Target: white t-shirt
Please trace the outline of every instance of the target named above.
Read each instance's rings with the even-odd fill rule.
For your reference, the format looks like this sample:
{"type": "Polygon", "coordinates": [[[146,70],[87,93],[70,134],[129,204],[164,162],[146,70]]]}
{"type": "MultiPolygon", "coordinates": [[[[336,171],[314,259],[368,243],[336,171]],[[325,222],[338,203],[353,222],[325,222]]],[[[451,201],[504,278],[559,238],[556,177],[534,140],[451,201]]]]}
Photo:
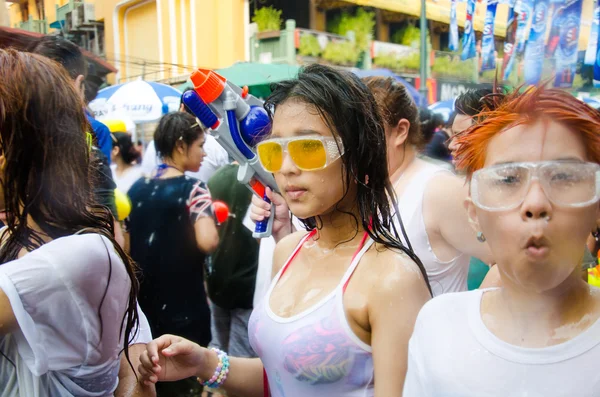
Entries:
{"type": "Polygon", "coordinates": [[[486,397],[490,396],[509,397],[591,397],[600,395],[600,320],[596,321],[589,329],[568,342],[545,348],[523,348],[509,344],[499,339],[485,326],[480,313],[481,298],[485,290],[475,290],[470,292],[452,293],[438,296],[427,303],[418,315],[414,331],[409,343],[408,371],[404,389],[404,397],[486,397]]]}
{"type": "Polygon", "coordinates": [[[138,179],[142,177],[142,169],[140,165],[136,165],[129,168],[126,172],[119,176],[116,171],[116,164],[112,163],[110,167],[112,172],[112,176],[115,183],[117,187],[122,193],[127,194],[128,190],[138,179]]]}
{"type": "MultiPolygon", "coordinates": [[[[206,155],[198,172],[186,172],[186,174],[207,183],[210,178],[219,168],[230,163],[228,154],[212,135],[205,134],[205,143],[203,148],[206,153],[206,155]]],[[[142,161],[142,173],[149,177],[161,162],[157,155],[154,141],[151,141],[146,148],[142,161]]]]}
{"type": "MultiPolygon", "coordinates": [[[[120,357],[124,344],[124,331],[120,327],[127,308],[130,281],[123,263],[109,240],[97,234],[84,234],[61,238],[48,243],[19,259],[0,266],[0,288],[7,295],[20,329],[0,337],[0,349],[13,363],[0,355],[0,397],[22,396],[33,397],[76,396],[111,396],[117,386],[120,357]],[[98,315],[99,307],[102,319],[98,315]]],[[[137,337],[137,342],[147,342],[148,332],[143,330],[137,337]]]]}

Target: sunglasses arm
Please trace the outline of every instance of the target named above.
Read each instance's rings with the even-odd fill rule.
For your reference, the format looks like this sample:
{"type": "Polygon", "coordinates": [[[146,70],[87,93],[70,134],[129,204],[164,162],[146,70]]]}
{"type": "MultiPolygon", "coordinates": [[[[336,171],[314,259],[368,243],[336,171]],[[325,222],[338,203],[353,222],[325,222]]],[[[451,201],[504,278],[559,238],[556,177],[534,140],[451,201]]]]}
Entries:
{"type": "MultiPolygon", "coordinates": [[[[183,96],[183,101],[203,125],[207,127],[210,133],[216,140],[228,153],[234,159],[240,164],[237,177],[239,182],[245,185],[255,194],[264,200],[270,202],[266,195],[266,186],[274,191],[278,191],[273,175],[265,171],[260,164],[257,156],[254,151],[256,143],[269,133],[270,127],[270,120],[263,106],[263,102],[248,93],[247,87],[241,88],[233,84],[212,70],[199,69],[192,74],[191,79],[194,86],[194,91],[188,91],[183,96]]],[[[271,217],[261,222],[257,222],[253,237],[258,238],[270,237],[272,230],[274,211],[272,211],[271,217]]]]}

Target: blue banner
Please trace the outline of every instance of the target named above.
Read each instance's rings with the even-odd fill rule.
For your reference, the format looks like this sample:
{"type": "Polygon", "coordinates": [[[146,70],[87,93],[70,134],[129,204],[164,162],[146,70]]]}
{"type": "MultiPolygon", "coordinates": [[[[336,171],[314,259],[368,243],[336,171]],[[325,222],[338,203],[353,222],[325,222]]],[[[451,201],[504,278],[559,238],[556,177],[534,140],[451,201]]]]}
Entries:
{"type": "Polygon", "coordinates": [[[555,54],[558,45],[560,33],[560,27],[563,20],[564,0],[551,0],[551,26],[547,42],[546,49],[546,58],[553,58],[555,54]]]}
{"type": "Polygon", "coordinates": [[[451,0],[450,19],[450,23],[449,46],[449,51],[457,51],[459,46],[459,36],[458,32],[457,13],[456,8],[457,0],[451,0]]]}
{"type": "Polygon", "coordinates": [[[473,22],[473,15],[475,11],[475,0],[467,0],[467,12],[463,36],[463,42],[462,40],[463,47],[461,56],[461,60],[465,60],[476,57],[476,49],[475,36],[473,22]]]}
{"type": "Polygon", "coordinates": [[[484,26],[482,38],[482,56],[481,71],[496,69],[496,57],[495,50],[494,29],[498,0],[488,0],[484,22],[484,26]]]}
{"type": "Polygon", "coordinates": [[[517,22],[517,18],[514,10],[514,6],[509,6],[508,12],[506,38],[505,36],[504,49],[504,56],[503,60],[502,71],[503,81],[507,81],[509,78],[513,68],[515,61],[516,55],[515,46],[516,38],[517,22]]]}
{"type": "Polygon", "coordinates": [[[516,53],[520,55],[523,54],[530,29],[532,16],[534,5],[534,0],[518,0],[515,6],[515,12],[518,16],[517,24],[516,39],[516,53]]]}
{"type": "Polygon", "coordinates": [[[541,79],[544,59],[546,29],[548,17],[549,5],[548,0],[536,0],[534,10],[531,29],[525,52],[524,63],[524,72],[525,84],[530,85],[537,85],[541,79]]]}
{"type": "MultiPolygon", "coordinates": [[[[593,84],[595,88],[600,88],[600,48],[596,48],[596,56],[594,65],[593,70],[593,84]]],[[[596,34],[596,39],[597,45],[600,44],[600,30],[599,28],[596,34]]],[[[590,38],[591,41],[594,38],[590,38]]]]}
{"type": "Polygon", "coordinates": [[[598,35],[600,15],[600,0],[596,2],[594,9],[594,16],[590,36],[588,42],[588,46],[586,50],[584,61],[584,65],[594,65],[596,60],[597,47],[598,39],[598,35]]]}
{"type": "Polygon", "coordinates": [[[561,88],[571,88],[576,68],[581,20],[582,0],[568,0],[563,4],[562,18],[562,22],[560,26],[559,39],[555,55],[556,65],[556,76],[554,86],[561,88]]]}

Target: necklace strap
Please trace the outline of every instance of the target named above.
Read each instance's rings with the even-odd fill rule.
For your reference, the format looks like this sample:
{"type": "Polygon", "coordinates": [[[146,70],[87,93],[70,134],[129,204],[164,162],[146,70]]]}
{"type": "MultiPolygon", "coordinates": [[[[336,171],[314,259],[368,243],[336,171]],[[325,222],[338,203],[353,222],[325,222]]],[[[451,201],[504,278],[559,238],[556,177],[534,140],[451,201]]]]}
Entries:
{"type": "Polygon", "coordinates": [[[159,178],[164,175],[169,168],[175,169],[183,174],[184,174],[184,172],[176,167],[166,164],[165,165],[164,163],[157,166],[155,175],[154,176],[155,179],[159,178]]]}

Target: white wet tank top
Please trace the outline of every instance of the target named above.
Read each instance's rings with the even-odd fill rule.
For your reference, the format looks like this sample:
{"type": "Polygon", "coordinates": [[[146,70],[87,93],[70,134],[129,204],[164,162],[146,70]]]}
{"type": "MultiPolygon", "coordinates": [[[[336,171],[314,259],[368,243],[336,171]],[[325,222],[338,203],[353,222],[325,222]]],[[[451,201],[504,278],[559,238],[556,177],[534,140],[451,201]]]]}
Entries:
{"type": "MultiPolygon", "coordinates": [[[[451,171],[437,165],[427,163],[411,180],[398,200],[398,207],[410,242],[414,252],[422,262],[426,270],[434,297],[444,293],[466,291],[470,256],[461,253],[449,261],[442,261],[435,255],[430,244],[423,217],[423,204],[424,194],[429,181],[439,173],[451,171]]],[[[399,234],[401,229],[396,224],[399,234]]],[[[404,237],[400,236],[405,244],[404,237]]]]}
{"type": "Polygon", "coordinates": [[[302,239],[290,257],[274,279],[266,296],[254,310],[249,322],[249,336],[252,347],[262,360],[267,378],[271,397],[361,397],[374,395],[374,371],[371,347],[360,340],[351,329],[347,321],[343,305],[343,293],[361,258],[374,242],[366,234],[349,267],[337,287],[319,302],[305,311],[288,318],[279,317],[270,309],[269,302],[272,291],[307,239],[316,234],[314,229],[302,239]]]}

